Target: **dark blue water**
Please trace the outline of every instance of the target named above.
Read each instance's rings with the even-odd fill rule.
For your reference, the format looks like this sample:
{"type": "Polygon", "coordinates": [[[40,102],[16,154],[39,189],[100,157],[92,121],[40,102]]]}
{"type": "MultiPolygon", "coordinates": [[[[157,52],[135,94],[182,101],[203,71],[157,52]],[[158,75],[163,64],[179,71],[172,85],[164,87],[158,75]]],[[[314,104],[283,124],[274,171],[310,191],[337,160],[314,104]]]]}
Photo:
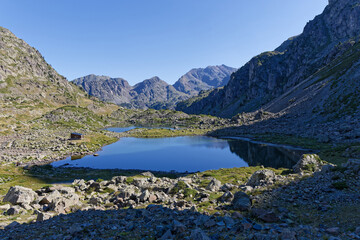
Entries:
{"type": "Polygon", "coordinates": [[[297,149],[290,149],[279,146],[267,145],[263,143],[259,144],[248,141],[235,139],[220,139],[202,136],[187,136],[185,137],[146,139],[136,138],[122,138],[117,142],[104,147],[103,150],[98,152],[99,156],[86,156],[82,158],[75,157],[71,161],[71,157],[51,164],[56,167],[67,165],[67,167],[87,167],[99,169],[135,169],[159,171],[165,171],[192,172],[223,168],[243,167],[260,165],[277,168],[284,167],[291,168],[305,151],[297,149]]]}

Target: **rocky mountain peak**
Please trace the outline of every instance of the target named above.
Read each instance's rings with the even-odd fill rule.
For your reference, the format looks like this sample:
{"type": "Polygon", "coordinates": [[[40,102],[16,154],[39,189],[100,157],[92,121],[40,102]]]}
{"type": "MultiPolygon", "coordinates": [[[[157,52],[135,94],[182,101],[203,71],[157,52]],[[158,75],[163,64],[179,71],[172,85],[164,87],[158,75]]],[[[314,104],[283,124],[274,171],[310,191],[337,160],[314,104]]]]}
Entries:
{"type": "Polygon", "coordinates": [[[200,91],[207,90],[224,86],[229,80],[231,74],[237,69],[229,67],[225,65],[219,65],[217,66],[209,66],[205,68],[195,68],[191,70],[180,78],[173,86],[179,91],[186,93],[192,96],[197,95],[200,91]]]}
{"type": "Polygon", "coordinates": [[[192,69],[173,85],[170,85],[157,76],[150,78],[138,83],[134,86],[130,86],[127,81],[121,78],[113,78],[106,76],[98,76],[93,74],[77,79],[73,81],[76,85],[80,86],[91,95],[99,98],[104,101],[115,103],[128,108],[153,108],[157,109],[164,108],[173,108],[176,103],[192,96],[203,90],[206,90],[225,85],[229,81],[230,75],[236,69],[223,65],[217,66],[209,66],[205,68],[192,69]]]}
{"type": "Polygon", "coordinates": [[[186,108],[178,108],[189,113],[207,113],[229,117],[241,112],[247,112],[257,110],[263,105],[278,97],[304,80],[343,54],[352,45],[351,41],[356,41],[360,33],[360,0],[339,0],[337,1],[331,1],[322,14],[317,16],[305,26],[303,33],[284,42],[280,47],[273,51],[263,53],[255,57],[233,74],[228,84],[221,90],[208,94],[205,98],[196,101],[186,108]]]}

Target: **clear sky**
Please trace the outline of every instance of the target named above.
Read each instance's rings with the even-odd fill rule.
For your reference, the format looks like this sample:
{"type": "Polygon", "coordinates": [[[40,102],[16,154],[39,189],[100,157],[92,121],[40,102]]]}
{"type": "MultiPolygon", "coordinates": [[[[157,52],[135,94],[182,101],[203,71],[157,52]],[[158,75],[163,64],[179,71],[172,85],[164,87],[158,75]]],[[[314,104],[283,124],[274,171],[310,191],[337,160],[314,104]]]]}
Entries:
{"type": "Polygon", "coordinates": [[[307,22],[322,12],[329,0],[31,0],[1,0],[0,26],[7,28],[41,52],[47,61],[61,74],[71,80],[91,73],[124,78],[133,84],[156,75],[171,84],[192,68],[224,64],[239,68],[254,56],[264,51],[273,50],[289,37],[300,34],[307,22]]]}

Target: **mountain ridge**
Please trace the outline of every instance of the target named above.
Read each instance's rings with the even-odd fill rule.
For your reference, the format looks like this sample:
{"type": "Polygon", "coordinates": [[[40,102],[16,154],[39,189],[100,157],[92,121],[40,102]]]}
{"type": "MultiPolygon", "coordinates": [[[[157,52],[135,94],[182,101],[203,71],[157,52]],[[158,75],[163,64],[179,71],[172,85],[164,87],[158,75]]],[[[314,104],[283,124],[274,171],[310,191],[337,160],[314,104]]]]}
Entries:
{"type": "Polygon", "coordinates": [[[290,38],[273,51],[263,53],[256,56],[233,74],[228,84],[222,89],[214,90],[205,97],[196,99],[196,101],[185,102],[178,105],[177,110],[182,110],[188,113],[202,113],[225,117],[230,117],[242,112],[250,112],[258,110],[263,106],[277,98],[321,69],[345,53],[351,46],[350,41],[357,41],[360,31],[360,22],[355,20],[360,18],[360,12],[359,1],[355,0],[340,0],[338,1],[330,1],[329,4],[322,13],[306,24],[303,33],[295,37],[290,38]]]}
{"type": "Polygon", "coordinates": [[[27,126],[27,121],[38,117],[57,108],[70,105],[87,108],[99,113],[105,111],[108,106],[116,110],[117,106],[112,106],[101,103],[95,98],[89,98],[86,92],[82,91],[78,86],[68,81],[47,63],[39,51],[14,35],[10,30],[0,27],[0,107],[1,111],[0,116],[0,122],[1,128],[0,132],[7,131],[27,126]]]}
{"type": "Polygon", "coordinates": [[[79,78],[73,80],[72,82],[82,88],[91,95],[99,98],[104,101],[114,103],[127,108],[137,108],[144,109],[148,108],[161,109],[171,109],[175,107],[176,103],[184,100],[196,95],[201,91],[210,89],[214,87],[222,86],[228,82],[230,75],[235,69],[224,65],[210,66],[204,68],[196,68],[192,69],[184,75],[175,83],[171,85],[156,76],[145,80],[132,86],[124,79],[120,78],[113,78],[106,76],[99,76],[92,74],[79,78]]]}

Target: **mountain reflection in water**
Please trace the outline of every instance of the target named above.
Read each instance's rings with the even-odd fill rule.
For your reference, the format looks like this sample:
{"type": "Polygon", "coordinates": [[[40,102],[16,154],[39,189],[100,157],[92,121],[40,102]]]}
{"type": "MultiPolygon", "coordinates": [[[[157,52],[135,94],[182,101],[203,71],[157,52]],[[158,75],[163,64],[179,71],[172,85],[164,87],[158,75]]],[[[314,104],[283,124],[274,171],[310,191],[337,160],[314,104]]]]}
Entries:
{"type": "Polygon", "coordinates": [[[164,138],[122,138],[118,141],[103,148],[96,157],[91,155],[85,156],[73,156],[63,160],[51,164],[56,167],[62,166],[67,167],[86,167],[98,169],[135,169],[159,171],[164,171],[193,172],[224,168],[244,167],[262,165],[266,167],[281,168],[281,167],[290,168],[295,164],[303,152],[298,150],[270,145],[254,143],[253,142],[235,139],[223,139],[201,136],[188,136],[184,137],[164,138]]]}

